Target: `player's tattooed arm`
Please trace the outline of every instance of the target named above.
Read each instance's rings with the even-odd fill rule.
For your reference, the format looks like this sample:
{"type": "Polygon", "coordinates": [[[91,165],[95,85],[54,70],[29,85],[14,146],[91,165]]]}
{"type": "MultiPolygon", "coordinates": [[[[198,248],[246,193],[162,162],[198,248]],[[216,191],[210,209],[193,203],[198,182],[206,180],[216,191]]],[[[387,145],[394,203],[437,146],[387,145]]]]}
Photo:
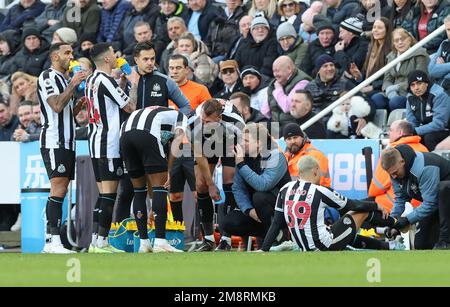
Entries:
{"type": "Polygon", "coordinates": [[[73,96],[75,90],[80,83],[85,79],[86,79],[86,74],[81,71],[76,73],[68,85],[65,91],[62,93],[58,95],[51,96],[47,98],[47,101],[50,106],[56,113],[61,113],[59,112],[63,111],[66,106],[70,101],[73,96]]]}

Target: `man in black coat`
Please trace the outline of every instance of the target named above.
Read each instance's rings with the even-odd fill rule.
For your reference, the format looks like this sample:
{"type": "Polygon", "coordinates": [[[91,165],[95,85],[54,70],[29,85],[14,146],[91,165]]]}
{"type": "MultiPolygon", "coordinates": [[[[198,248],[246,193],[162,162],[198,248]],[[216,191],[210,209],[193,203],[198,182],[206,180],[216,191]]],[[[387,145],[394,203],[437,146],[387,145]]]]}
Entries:
{"type": "MultiPolygon", "coordinates": [[[[316,115],[312,110],[313,98],[310,92],[306,90],[297,90],[291,99],[291,105],[290,114],[295,118],[296,122],[300,126],[316,115]]],[[[321,119],[303,131],[307,134],[309,139],[326,139],[326,133],[324,125],[321,119]]]]}
{"type": "Polygon", "coordinates": [[[0,60],[0,78],[7,78],[15,72],[13,69],[14,56],[17,52],[20,46],[20,36],[18,32],[14,30],[6,30],[0,34],[0,51],[1,55],[0,60]]]}
{"type": "Polygon", "coordinates": [[[208,0],[188,0],[189,9],[188,12],[188,20],[187,24],[189,32],[190,32],[194,35],[196,39],[205,41],[206,39],[211,22],[224,14],[222,12],[208,0]]]}

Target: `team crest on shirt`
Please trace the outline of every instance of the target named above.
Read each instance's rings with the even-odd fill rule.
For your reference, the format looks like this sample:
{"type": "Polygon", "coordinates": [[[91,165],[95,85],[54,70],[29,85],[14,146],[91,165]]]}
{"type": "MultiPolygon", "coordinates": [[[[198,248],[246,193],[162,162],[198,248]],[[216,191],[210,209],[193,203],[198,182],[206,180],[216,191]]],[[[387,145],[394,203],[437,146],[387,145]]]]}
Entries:
{"type": "Polygon", "coordinates": [[[138,219],[141,219],[143,217],[143,213],[140,211],[138,211],[136,215],[137,220],[138,219]]]}
{"type": "Polygon", "coordinates": [[[161,88],[159,84],[157,83],[155,83],[153,87],[153,91],[156,91],[157,92],[161,90],[161,88]]]}
{"type": "Polygon", "coordinates": [[[66,171],[66,169],[64,165],[62,164],[60,164],[57,169],[58,172],[61,173],[65,173],[66,171]]]}
{"type": "Polygon", "coordinates": [[[351,225],[351,221],[349,217],[345,217],[343,220],[343,224],[346,225],[351,225]]]}
{"type": "Polygon", "coordinates": [[[155,83],[153,86],[150,96],[153,97],[162,97],[162,93],[160,93],[161,87],[158,83],[155,83]]]}
{"type": "Polygon", "coordinates": [[[116,172],[117,176],[122,176],[124,172],[122,168],[120,167],[119,166],[116,172]]]}

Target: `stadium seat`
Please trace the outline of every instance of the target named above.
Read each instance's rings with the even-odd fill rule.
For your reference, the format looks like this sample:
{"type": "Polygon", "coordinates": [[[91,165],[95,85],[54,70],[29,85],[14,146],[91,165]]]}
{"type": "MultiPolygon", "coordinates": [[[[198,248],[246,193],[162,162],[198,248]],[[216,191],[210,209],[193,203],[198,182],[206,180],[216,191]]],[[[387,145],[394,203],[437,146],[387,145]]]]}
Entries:
{"type": "Polygon", "coordinates": [[[387,127],[391,127],[390,126],[394,121],[406,118],[406,109],[397,109],[390,112],[387,123],[387,127]]]}
{"type": "Polygon", "coordinates": [[[382,129],[385,127],[387,119],[387,110],[385,109],[377,109],[373,120],[373,124],[382,129]]]}

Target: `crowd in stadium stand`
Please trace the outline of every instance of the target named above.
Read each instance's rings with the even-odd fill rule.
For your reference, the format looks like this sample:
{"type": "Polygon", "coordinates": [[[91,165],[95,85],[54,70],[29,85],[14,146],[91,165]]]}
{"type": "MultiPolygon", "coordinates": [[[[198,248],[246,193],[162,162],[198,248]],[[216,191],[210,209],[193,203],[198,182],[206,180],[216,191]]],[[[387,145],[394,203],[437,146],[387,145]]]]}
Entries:
{"type": "MultiPolygon", "coordinates": [[[[302,154],[313,152],[323,169],[322,185],[330,186],[327,159],[312,146],[309,139],[350,139],[372,137],[365,127],[373,123],[377,110],[387,110],[388,114],[397,109],[406,109],[405,118],[412,128],[397,124],[393,129],[406,132],[402,136],[413,137],[424,145],[420,150],[450,149],[450,0],[247,0],[225,0],[218,2],[211,0],[52,0],[48,5],[38,0],[21,0],[0,16],[0,141],[15,141],[26,142],[39,139],[40,123],[39,102],[37,96],[37,78],[42,71],[50,67],[49,49],[52,44],[62,42],[70,44],[75,52],[75,58],[89,75],[95,68],[88,52],[98,42],[109,42],[117,56],[125,58],[131,65],[135,65],[133,50],[137,43],[151,41],[155,47],[157,70],[175,80],[180,87],[185,84],[182,77],[173,73],[170,62],[173,54],[181,54],[187,59],[190,82],[188,91],[201,91],[201,97],[188,97],[193,109],[210,97],[232,100],[246,122],[280,122],[280,135],[293,124],[301,125],[408,50],[443,24],[446,30],[407,57],[312,126],[294,135],[300,139],[289,141],[286,155],[290,174],[295,177],[296,163],[302,154]],[[292,146],[303,148],[301,155],[289,155],[292,146]]],[[[77,116],[77,137],[86,139],[87,111],[83,109],[77,116]]],[[[228,220],[225,227],[229,230],[238,227],[228,220]]],[[[269,228],[270,222],[264,220],[264,232],[269,228]]]]}

